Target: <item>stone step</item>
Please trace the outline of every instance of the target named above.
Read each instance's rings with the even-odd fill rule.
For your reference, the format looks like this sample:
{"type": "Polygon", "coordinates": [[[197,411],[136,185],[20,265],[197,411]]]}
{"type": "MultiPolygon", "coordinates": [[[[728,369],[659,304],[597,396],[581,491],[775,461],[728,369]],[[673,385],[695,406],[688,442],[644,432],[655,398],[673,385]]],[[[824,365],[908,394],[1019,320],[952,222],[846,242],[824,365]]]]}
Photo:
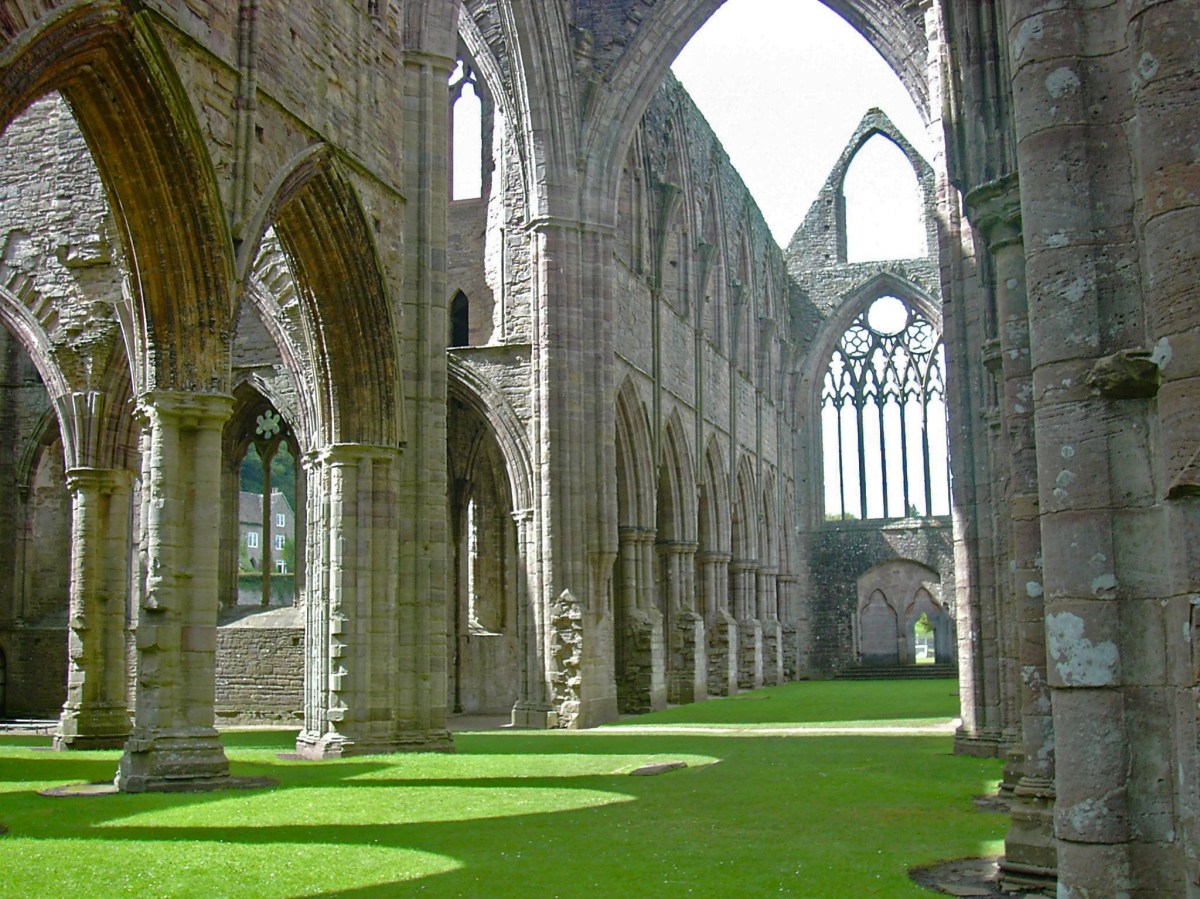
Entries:
{"type": "Polygon", "coordinates": [[[957,665],[950,663],[928,665],[855,666],[841,670],[834,675],[834,679],[849,680],[873,680],[957,678],[958,672],[957,665]]]}

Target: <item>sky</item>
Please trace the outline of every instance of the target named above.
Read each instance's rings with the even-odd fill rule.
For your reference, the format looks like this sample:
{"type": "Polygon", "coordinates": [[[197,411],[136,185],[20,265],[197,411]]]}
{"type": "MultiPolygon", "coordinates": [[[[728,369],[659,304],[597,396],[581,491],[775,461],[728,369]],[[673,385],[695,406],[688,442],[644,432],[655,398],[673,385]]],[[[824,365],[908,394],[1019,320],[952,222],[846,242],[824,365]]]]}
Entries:
{"type": "MultiPolygon", "coordinates": [[[[866,111],[879,106],[923,156],[930,157],[929,140],[911,99],[887,64],[846,21],[816,0],[727,0],[682,51],[672,67],[708,120],[758,204],[776,240],[786,246],[866,111]]],[[[864,190],[878,201],[892,198],[896,175],[885,164],[870,164],[864,190]]],[[[866,249],[859,258],[884,258],[905,254],[883,247],[866,249]]],[[[847,185],[847,202],[854,202],[847,185]]]]}

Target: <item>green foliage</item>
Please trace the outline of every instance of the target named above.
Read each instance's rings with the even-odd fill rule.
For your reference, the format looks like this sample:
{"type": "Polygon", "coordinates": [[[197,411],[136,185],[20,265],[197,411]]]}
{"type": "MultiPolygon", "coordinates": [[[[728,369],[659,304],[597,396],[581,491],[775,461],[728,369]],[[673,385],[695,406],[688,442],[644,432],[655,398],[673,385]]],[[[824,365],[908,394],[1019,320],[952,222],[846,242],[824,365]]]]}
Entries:
{"type": "Polygon", "coordinates": [[[778,725],[839,724],[898,721],[930,723],[952,719],[959,714],[959,700],[956,681],[945,679],[850,681],[815,681],[787,684],[734,695],[718,702],[710,701],[696,705],[677,706],[655,713],[624,720],[620,726],[635,726],[645,724],[686,724],[695,722],[699,715],[707,725],[778,725]]]}
{"type": "MultiPolygon", "coordinates": [[[[279,760],[276,754],[292,747],[296,731],[228,733],[223,736],[235,775],[274,777],[279,788],[200,794],[147,794],[68,799],[42,798],[35,790],[66,782],[111,780],[118,752],[43,753],[14,738],[0,738],[0,810],[9,832],[0,841],[5,896],[227,896],[276,897],[305,895],[526,897],[530,896],[927,897],[906,877],[908,868],[946,858],[999,852],[1007,818],[975,810],[970,798],[995,786],[1001,763],[950,754],[950,737],[851,737],[641,733],[624,726],[584,732],[500,732],[456,735],[453,755],[419,753],[315,763],[279,760]],[[684,760],[689,767],[656,777],[629,777],[628,772],[645,763],[684,760]]],[[[692,724],[713,724],[759,710],[760,722],[832,713],[843,721],[857,707],[874,717],[888,692],[877,685],[839,682],[790,685],[686,706],[692,724]]],[[[951,704],[932,695],[894,713],[910,718],[951,704]]],[[[900,682],[899,695],[918,695],[917,682],[900,682]]],[[[638,724],[662,721],[662,714],[638,718],[638,724]]],[[[950,694],[954,684],[941,680],[939,692],[950,694]]]]}
{"type": "MultiPolygon", "coordinates": [[[[286,443],[281,443],[271,461],[271,478],[272,488],[280,491],[287,499],[294,513],[297,508],[295,492],[296,482],[295,460],[288,449],[286,443]]],[[[243,460],[240,471],[240,491],[262,494],[264,486],[264,475],[262,461],[255,447],[251,443],[243,460]]]]}
{"type": "Polygon", "coordinates": [[[917,636],[924,637],[933,635],[934,629],[928,618],[927,613],[923,612],[914,624],[914,631],[917,636]]]}
{"type": "Polygon", "coordinates": [[[295,542],[291,537],[285,538],[283,547],[281,551],[283,560],[285,564],[285,569],[287,573],[294,574],[296,570],[296,549],[295,542]]]}
{"type": "Polygon", "coordinates": [[[249,551],[244,538],[239,538],[239,556],[238,565],[239,573],[250,572],[255,570],[254,566],[251,562],[249,551]]]}

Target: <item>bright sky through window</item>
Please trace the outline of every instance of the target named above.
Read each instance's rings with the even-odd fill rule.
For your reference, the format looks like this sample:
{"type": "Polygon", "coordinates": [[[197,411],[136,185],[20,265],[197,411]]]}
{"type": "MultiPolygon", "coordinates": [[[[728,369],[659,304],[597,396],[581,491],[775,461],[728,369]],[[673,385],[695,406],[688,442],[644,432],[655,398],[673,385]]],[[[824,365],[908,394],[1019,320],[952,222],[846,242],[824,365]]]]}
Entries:
{"type": "Polygon", "coordinates": [[[926,160],[932,155],[925,128],[907,92],[887,64],[845,20],[816,0],[727,0],[682,51],[672,67],[708,120],[761,209],[776,240],[786,246],[864,114],[872,107],[880,107],[926,160]]]}

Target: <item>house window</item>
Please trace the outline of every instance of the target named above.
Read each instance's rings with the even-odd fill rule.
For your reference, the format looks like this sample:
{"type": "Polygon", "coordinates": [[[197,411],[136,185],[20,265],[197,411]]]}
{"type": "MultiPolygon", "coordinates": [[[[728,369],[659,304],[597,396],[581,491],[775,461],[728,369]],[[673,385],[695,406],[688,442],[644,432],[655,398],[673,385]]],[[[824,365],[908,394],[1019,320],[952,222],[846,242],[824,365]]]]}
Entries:
{"type": "Polygon", "coordinates": [[[276,525],[279,529],[285,527],[285,517],[284,513],[276,513],[276,525]]]}
{"type": "Polygon", "coordinates": [[[275,563],[277,573],[283,574],[287,574],[287,565],[285,559],[278,559],[275,563]]]}
{"type": "Polygon", "coordinates": [[[277,534],[275,536],[273,545],[275,550],[279,551],[283,550],[285,541],[285,535],[277,534]]]}
{"type": "Polygon", "coordinates": [[[249,549],[258,548],[259,544],[259,535],[257,531],[248,531],[246,535],[246,544],[249,549]]]}
{"type": "Polygon", "coordinates": [[[910,304],[892,295],[877,298],[852,322],[833,351],[824,379],[822,401],[826,513],[831,518],[890,518],[949,514],[949,484],[944,371],[944,346],[935,325],[910,304]]]}

